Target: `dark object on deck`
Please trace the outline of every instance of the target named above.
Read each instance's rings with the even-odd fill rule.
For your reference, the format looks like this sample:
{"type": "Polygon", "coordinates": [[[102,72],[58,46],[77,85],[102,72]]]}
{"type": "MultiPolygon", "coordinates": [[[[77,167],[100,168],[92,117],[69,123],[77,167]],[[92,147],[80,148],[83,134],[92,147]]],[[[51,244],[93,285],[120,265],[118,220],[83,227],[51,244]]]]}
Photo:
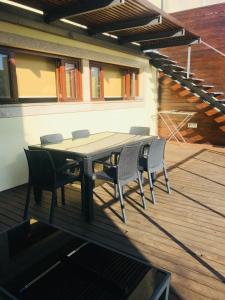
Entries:
{"type": "Polygon", "coordinates": [[[123,220],[126,224],[126,219],[124,203],[123,194],[122,190],[124,185],[131,181],[138,179],[141,192],[141,195],[143,203],[143,207],[146,208],[145,198],[144,195],[143,188],[140,175],[138,168],[138,164],[140,149],[143,144],[139,143],[128,146],[124,146],[119,156],[117,165],[112,164],[98,161],[98,163],[102,163],[104,167],[103,171],[95,173],[95,178],[108,181],[113,182],[118,190],[121,208],[122,210],[123,220]]]}
{"type": "Polygon", "coordinates": [[[81,130],[77,130],[72,132],[72,137],[73,139],[84,138],[90,136],[90,134],[89,130],[85,129],[81,130]]]}
{"type": "Polygon", "coordinates": [[[149,146],[148,156],[143,155],[140,159],[140,171],[143,173],[145,170],[148,174],[148,176],[153,203],[155,204],[155,195],[153,187],[153,182],[151,174],[155,173],[155,172],[163,170],[166,182],[168,193],[171,193],[168,177],[164,161],[164,155],[166,140],[161,138],[159,139],[153,139],[149,146]]]}
{"type": "Polygon", "coordinates": [[[27,219],[30,200],[30,195],[31,187],[35,189],[40,191],[44,190],[51,191],[52,195],[51,205],[49,217],[49,223],[52,223],[53,218],[54,214],[54,208],[56,204],[57,198],[57,188],[61,188],[62,199],[62,203],[65,204],[64,186],[69,183],[73,183],[75,181],[80,181],[80,177],[75,175],[71,173],[67,173],[59,172],[55,166],[52,158],[49,152],[44,150],[28,150],[24,149],[28,163],[29,171],[29,179],[28,184],[26,201],[24,213],[24,219],[27,219]]]}
{"type": "Polygon", "coordinates": [[[156,268],[145,262],[139,261],[134,258],[96,244],[89,242],[83,238],[72,235],[54,227],[36,221],[34,222],[26,221],[4,233],[0,234],[1,249],[0,256],[1,267],[0,274],[0,299],[9,300],[48,300],[52,299],[57,300],[130,300],[155,300],[159,299],[168,300],[169,291],[170,273],[156,268]]]}
{"type": "Polygon", "coordinates": [[[145,136],[150,135],[150,128],[148,127],[137,127],[135,126],[130,128],[130,132],[128,133],[135,135],[141,135],[145,136]]]}

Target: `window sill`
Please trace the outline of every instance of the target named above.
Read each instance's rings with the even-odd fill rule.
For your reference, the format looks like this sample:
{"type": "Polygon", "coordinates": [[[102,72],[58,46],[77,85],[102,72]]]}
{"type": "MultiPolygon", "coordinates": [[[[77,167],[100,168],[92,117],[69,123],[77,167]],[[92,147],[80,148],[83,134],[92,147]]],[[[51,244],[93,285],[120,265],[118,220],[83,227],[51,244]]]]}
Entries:
{"type": "Polygon", "coordinates": [[[144,99],[140,98],[133,100],[121,100],[117,101],[113,100],[101,101],[95,101],[73,102],[57,102],[35,103],[24,103],[4,104],[0,104],[0,118],[6,118],[19,117],[41,115],[74,113],[92,111],[114,110],[125,109],[130,109],[144,106],[144,99]]]}

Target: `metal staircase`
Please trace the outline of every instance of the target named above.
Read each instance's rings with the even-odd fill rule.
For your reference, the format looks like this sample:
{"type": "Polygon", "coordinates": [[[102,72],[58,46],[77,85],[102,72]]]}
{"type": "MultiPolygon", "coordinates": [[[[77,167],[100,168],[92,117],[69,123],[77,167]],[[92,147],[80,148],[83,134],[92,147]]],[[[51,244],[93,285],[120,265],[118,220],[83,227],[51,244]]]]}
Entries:
{"type": "Polygon", "coordinates": [[[211,106],[224,114],[225,114],[225,102],[224,93],[222,92],[213,91],[214,85],[205,84],[204,79],[195,78],[193,73],[189,73],[181,66],[177,62],[170,60],[168,56],[163,55],[156,51],[152,51],[145,53],[150,59],[150,63],[160,71],[170,77],[177,82],[182,86],[187,89],[201,100],[208,103],[211,106]]]}

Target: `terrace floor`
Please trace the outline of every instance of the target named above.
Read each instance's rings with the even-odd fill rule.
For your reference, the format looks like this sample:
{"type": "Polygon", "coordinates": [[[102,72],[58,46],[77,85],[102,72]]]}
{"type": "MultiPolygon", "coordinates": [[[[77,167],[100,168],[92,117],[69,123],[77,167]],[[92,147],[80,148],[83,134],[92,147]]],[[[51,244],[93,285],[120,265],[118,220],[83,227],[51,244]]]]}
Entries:
{"type": "MultiPolygon", "coordinates": [[[[110,184],[98,185],[95,190],[95,212],[96,218],[92,224],[87,224],[82,218],[80,212],[80,195],[78,186],[69,186],[66,190],[66,206],[62,207],[60,203],[55,212],[55,224],[65,229],[91,239],[113,247],[148,261],[156,266],[172,272],[170,299],[206,299],[225,300],[225,149],[201,145],[180,145],[168,142],[166,150],[166,158],[170,181],[172,188],[172,194],[168,195],[165,191],[164,180],[162,176],[158,177],[155,186],[157,201],[156,206],[151,203],[148,185],[145,185],[145,193],[148,200],[148,208],[145,212],[141,206],[141,199],[136,190],[136,183],[132,183],[127,190],[126,205],[128,224],[123,224],[119,217],[120,211],[119,203],[113,199],[113,188],[110,184]]],[[[21,221],[24,205],[26,187],[22,186],[0,193],[0,230],[6,229],[21,221]]],[[[30,212],[31,216],[47,221],[50,198],[48,193],[44,193],[44,199],[41,207],[33,203],[30,212]]]]}

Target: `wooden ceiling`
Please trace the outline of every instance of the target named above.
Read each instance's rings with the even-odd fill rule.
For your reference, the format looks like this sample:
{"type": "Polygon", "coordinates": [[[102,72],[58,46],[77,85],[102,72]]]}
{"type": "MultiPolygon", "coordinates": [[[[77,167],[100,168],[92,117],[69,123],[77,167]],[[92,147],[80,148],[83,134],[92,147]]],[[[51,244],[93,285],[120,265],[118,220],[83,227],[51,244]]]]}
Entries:
{"type": "Polygon", "coordinates": [[[162,11],[147,0],[13,0],[15,2],[39,9],[44,12],[44,18],[45,22],[50,23],[63,18],[87,26],[87,34],[98,37],[101,33],[108,33],[118,37],[118,44],[127,44],[133,42],[138,42],[142,51],[160,48],[194,43],[199,41],[200,37],[184,28],[177,20],[162,11]]]}

